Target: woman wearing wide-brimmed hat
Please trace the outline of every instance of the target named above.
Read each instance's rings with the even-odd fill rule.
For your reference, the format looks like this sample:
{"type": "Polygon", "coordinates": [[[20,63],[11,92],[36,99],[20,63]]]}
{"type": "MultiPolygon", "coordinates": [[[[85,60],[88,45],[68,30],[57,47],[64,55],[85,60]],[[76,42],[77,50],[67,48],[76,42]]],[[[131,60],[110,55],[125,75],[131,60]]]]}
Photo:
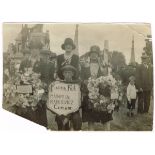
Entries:
{"type": "MultiPolygon", "coordinates": [[[[57,73],[58,77],[62,80],[64,79],[61,69],[64,66],[69,64],[70,65],[74,66],[76,69],[78,73],[79,71],[79,56],[78,56],[74,54],[73,55],[73,51],[76,47],[72,39],[70,38],[66,38],[64,42],[61,46],[61,47],[65,52],[66,53],[57,56],[57,73]]],[[[74,75],[73,80],[78,79],[79,73],[76,75],[74,75]]]]}
{"type": "Polygon", "coordinates": [[[91,45],[90,51],[88,54],[90,58],[90,61],[88,66],[86,67],[82,67],[81,70],[81,78],[83,82],[82,83],[82,92],[83,96],[82,107],[82,121],[84,122],[88,122],[88,130],[94,130],[94,123],[96,122],[100,122],[103,124],[104,124],[109,121],[113,119],[112,118],[111,114],[95,111],[93,108],[93,106],[89,99],[89,92],[87,86],[87,82],[89,78],[91,78],[95,79],[105,75],[102,69],[102,65],[100,61],[100,47],[96,45],[92,46],[91,45]]]}
{"type": "Polygon", "coordinates": [[[88,61],[88,66],[85,66],[81,68],[81,78],[84,80],[88,79],[89,77],[94,76],[98,77],[102,75],[102,71],[100,70],[102,70],[101,65],[99,61],[100,57],[100,47],[96,45],[94,45],[90,47],[90,51],[89,51],[88,55],[90,59],[89,63],[88,61]]]}

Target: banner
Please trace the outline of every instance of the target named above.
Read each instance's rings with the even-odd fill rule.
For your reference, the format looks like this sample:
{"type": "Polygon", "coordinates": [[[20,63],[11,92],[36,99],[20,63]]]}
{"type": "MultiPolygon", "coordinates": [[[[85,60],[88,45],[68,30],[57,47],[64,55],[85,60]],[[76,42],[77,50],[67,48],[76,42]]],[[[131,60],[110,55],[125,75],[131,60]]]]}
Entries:
{"type": "Polygon", "coordinates": [[[81,97],[80,86],[77,84],[71,84],[60,82],[54,82],[56,83],[52,83],[49,87],[49,90],[47,106],[50,110],[59,115],[67,115],[74,112],[78,110],[81,104],[81,97]]]}
{"type": "Polygon", "coordinates": [[[16,87],[16,91],[17,93],[26,94],[31,94],[32,92],[32,85],[17,85],[16,87]]]}

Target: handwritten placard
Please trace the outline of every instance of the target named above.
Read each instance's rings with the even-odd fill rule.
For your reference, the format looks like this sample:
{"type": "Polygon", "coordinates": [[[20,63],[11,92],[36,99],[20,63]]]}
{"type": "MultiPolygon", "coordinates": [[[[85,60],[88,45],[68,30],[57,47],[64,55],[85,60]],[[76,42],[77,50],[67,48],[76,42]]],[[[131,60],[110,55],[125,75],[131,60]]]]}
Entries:
{"type": "Polygon", "coordinates": [[[26,94],[31,94],[32,92],[32,85],[17,85],[16,87],[16,91],[17,93],[26,94]]]}
{"type": "Polygon", "coordinates": [[[81,99],[80,86],[77,84],[70,84],[59,82],[60,83],[55,83],[50,85],[49,88],[49,90],[47,106],[50,110],[59,115],[67,115],[74,112],[78,110],[81,104],[81,99]]]}

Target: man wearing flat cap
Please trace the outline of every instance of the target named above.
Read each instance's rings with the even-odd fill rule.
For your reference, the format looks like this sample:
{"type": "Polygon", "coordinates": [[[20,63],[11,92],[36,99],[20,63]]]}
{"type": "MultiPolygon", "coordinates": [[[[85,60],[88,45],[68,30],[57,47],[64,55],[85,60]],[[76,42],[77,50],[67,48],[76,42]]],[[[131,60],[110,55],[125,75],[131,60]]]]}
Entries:
{"type": "Polygon", "coordinates": [[[50,62],[50,60],[51,52],[48,50],[42,50],[40,53],[41,59],[40,57],[40,61],[38,61],[34,64],[33,69],[34,72],[39,73],[41,74],[40,78],[42,82],[46,83],[48,87],[48,85],[52,82],[53,82],[54,78],[55,67],[53,63],[50,62]]]}
{"type": "Polygon", "coordinates": [[[63,81],[70,83],[74,82],[75,84],[75,81],[73,79],[74,76],[77,76],[77,71],[75,67],[71,65],[66,65],[62,67],[61,70],[63,77],[64,80],[63,81]]]}
{"type": "MultiPolygon", "coordinates": [[[[40,61],[36,61],[36,62],[33,67],[33,71],[37,73],[40,73],[40,78],[42,82],[46,87],[48,89],[49,84],[54,81],[54,76],[55,68],[54,64],[50,62],[50,56],[51,52],[48,50],[42,50],[40,53],[40,61]]],[[[47,95],[48,95],[46,90],[42,98],[43,99],[39,101],[38,106],[37,113],[38,111],[38,122],[39,124],[44,126],[47,127],[47,122],[46,105],[47,95]]]]}
{"type": "Polygon", "coordinates": [[[73,51],[76,47],[71,38],[66,38],[64,42],[61,47],[65,52],[66,53],[57,56],[57,75],[59,79],[63,80],[64,78],[62,73],[61,68],[66,65],[71,65],[76,68],[77,72],[77,74],[73,76],[73,80],[74,80],[78,79],[79,73],[79,56],[78,56],[74,54],[73,55],[73,51]]]}
{"type": "Polygon", "coordinates": [[[142,62],[142,64],[137,67],[136,74],[136,85],[138,89],[138,113],[147,113],[149,112],[150,102],[151,93],[153,86],[153,68],[150,64],[149,61],[150,61],[149,57],[146,53],[142,53],[142,58],[141,56],[142,62]]]}
{"type": "MultiPolygon", "coordinates": [[[[70,130],[71,128],[70,124],[69,126],[69,120],[71,125],[72,123],[73,130],[81,130],[82,122],[79,111],[78,109],[76,112],[72,113],[67,116],[62,116],[62,115],[60,116],[56,115],[56,119],[55,119],[57,123],[58,127],[58,130],[70,130]]],[[[66,83],[75,83],[75,80],[72,80],[74,79],[72,78],[77,76],[77,71],[75,67],[71,65],[66,65],[62,67],[61,70],[63,77],[64,80],[62,80],[66,83]]]]}

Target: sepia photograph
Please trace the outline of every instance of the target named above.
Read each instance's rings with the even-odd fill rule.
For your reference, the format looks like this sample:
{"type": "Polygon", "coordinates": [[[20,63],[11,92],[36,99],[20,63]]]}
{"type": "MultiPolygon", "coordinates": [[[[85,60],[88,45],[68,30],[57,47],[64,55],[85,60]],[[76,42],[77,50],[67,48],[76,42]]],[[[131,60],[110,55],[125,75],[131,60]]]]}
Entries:
{"type": "Polygon", "coordinates": [[[148,23],[3,23],[3,100],[2,107],[6,110],[30,121],[38,124],[52,131],[152,131],[153,129],[153,66],[153,57],[152,42],[151,25],[148,23]]]}

